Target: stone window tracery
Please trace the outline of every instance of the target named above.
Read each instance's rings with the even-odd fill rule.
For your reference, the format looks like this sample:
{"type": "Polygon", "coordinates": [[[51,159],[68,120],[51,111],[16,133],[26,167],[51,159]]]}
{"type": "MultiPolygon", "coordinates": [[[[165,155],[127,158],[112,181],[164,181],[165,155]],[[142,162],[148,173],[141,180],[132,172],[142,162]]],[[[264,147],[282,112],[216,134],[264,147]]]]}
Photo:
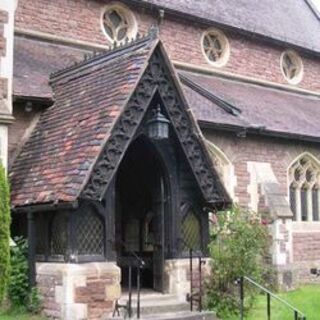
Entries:
{"type": "Polygon", "coordinates": [[[295,221],[319,221],[320,213],[320,165],[310,155],[305,155],[294,163],[289,170],[290,194],[290,204],[292,212],[293,212],[295,221]]]}
{"type": "Polygon", "coordinates": [[[123,5],[119,3],[115,3],[106,7],[103,12],[102,17],[102,29],[108,40],[112,43],[123,43],[126,39],[130,39],[135,37],[137,33],[137,24],[134,16],[132,12],[123,5]]]}
{"type": "Polygon", "coordinates": [[[290,83],[293,84],[297,84],[302,80],[303,72],[303,65],[301,57],[296,53],[292,51],[289,50],[284,52],[281,57],[281,70],[285,79],[290,83]]]}
{"type": "Polygon", "coordinates": [[[227,37],[220,31],[215,29],[211,29],[203,34],[202,41],[202,50],[204,55],[209,63],[215,66],[221,67],[221,66],[225,65],[229,57],[230,51],[229,43],[227,37]]]}

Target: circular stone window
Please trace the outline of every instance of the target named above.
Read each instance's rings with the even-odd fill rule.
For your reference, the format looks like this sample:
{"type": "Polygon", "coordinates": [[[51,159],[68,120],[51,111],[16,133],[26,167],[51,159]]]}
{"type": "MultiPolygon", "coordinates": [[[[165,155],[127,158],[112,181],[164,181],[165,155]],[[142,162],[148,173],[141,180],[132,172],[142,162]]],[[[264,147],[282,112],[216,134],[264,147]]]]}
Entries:
{"type": "Polygon", "coordinates": [[[135,18],[132,12],[128,8],[123,5],[119,3],[115,3],[109,5],[105,7],[102,13],[102,29],[108,40],[112,43],[121,43],[128,39],[134,38],[137,33],[137,23],[135,18]]]}
{"type": "Polygon", "coordinates": [[[230,48],[229,43],[227,38],[220,30],[210,29],[203,34],[202,39],[202,50],[205,57],[209,63],[215,66],[220,67],[226,64],[228,60],[230,52],[230,48]]]}
{"type": "Polygon", "coordinates": [[[281,70],[284,77],[289,83],[293,84],[297,84],[302,80],[303,72],[303,65],[301,57],[296,53],[292,51],[285,51],[281,56],[281,70]]]}

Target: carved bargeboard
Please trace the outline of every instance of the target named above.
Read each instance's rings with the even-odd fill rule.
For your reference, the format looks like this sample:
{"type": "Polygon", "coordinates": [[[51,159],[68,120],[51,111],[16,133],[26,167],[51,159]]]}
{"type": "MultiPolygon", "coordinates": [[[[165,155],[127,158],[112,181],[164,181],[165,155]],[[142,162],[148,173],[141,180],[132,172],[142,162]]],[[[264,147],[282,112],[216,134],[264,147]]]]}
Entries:
{"type": "Polygon", "coordinates": [[[186,108],[183,104],[176,89],[170,74],[167,69],[163,58],[161,52],[158,47],[150,59],[149,64],[136,89],[111,131],[110,136],[91,173],[89,180],[82,193],[82,197],[88,199],[101,201],[105,193],[109,183],[117,169],[123,156],[126,151],[148,108],[154,92],[157,89],[163,101],[171,122],[201,190],[206,201],[214,203],[223,202],[226,200],[224,190],[220,183],[218,176],[213,170],[209,160],[205,153],[204,146],[201,144],[198,131],[190,117],[186,108]]]}

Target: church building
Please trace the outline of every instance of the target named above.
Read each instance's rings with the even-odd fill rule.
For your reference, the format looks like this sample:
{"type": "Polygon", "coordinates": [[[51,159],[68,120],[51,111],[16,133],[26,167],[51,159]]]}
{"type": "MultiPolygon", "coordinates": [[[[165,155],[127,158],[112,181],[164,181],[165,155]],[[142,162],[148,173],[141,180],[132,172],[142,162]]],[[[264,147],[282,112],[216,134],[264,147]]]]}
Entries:
{"type": "Polygon", "coordinates": [[[112,312],[132,276],[131,267],[143,262],[140,285],[143,289],[173,295],[182,300],[190,289],[189,252],[206,257],[209,238],[210,217],[236,204],[267,217],[272,240],[271,255],[281,288],[291,289],[301,283],[317,281],[309,270],[320,266],[320,12],[314,0],[237,0],[176,0],[20,0],[14,1],[0,0],[0,156],[7,169],[11,185],[12,233],[29,237],[30,281],[38,286],[44,298],[44,313],[54,319],[101,319],[112,312]]]}

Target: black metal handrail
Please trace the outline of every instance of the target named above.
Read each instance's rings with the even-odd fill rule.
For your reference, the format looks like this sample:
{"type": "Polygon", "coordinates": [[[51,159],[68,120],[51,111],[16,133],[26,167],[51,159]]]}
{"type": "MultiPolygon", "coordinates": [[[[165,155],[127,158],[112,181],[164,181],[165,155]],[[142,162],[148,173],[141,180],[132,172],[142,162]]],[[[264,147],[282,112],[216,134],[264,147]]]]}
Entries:
{"type": "MultiPolygon", "coordinates": [[[[133,267],[136,267],[137,271],[137,319],[140,319],[141,309],[140,303],[141,301],[140,297],[141,289],[141,271],[145,266],[145,261],[140,257],[132,250],[127,248],[126,243],[119,239],[116,241],[119,242],[122,247],[126,249],[128,253],[134,257],[137,262],[137,264],[132,263],[128,266],[129,270],[128,279],[128,290],[129,288],[128,296],[128,300],[126,305],[120,305],[117,300],[113,314],[113,318],[117,312],[118,315],[120,315],[119,309],[122,308],[126,310],[129,318],[132,318],[133,313],[132,312],[132,271],[133,267]]],[[[114,243],[111,239],[110,241],[114,244],[114,243]]]]}
{"type": "Polygon", "coordinates": [[[202,255],[196,255],[196,257],[193,253],[193,249],[191,247],[189,250],[189,261],[190,281],[190,292],[187,296],[187,301],[190,302],[190,311],[193,311],[193,303],[196,302],[198,303],[198,312],[202,312],[203,307],[202,304],[203,294],[202,273],[202,265],[206,263],[207,262],[202,259],[202,255]],[[194,258],[198,259],[198,264],[199,282],[199,286],[198,291],[195,291],[195,289],[193,283],[193,260],[194,258]]]}
{"type": "Polygon", "coordinates": [[[245,276],[243,276],[238,279],[238,282],[240,290],[240,319],[243,320],[244,318],[244,281],[246,281],[250,284],[259,289],[266,294],[267,300],[267,320],[271,320],[271,298],[272,298],[280,302],[288,308],[292,310],[294,318],[294,320],[306,320],[306,316],[299,310],[283,299],[276,295],[266,288],[262,286],[250,278],[245,276]]]}

